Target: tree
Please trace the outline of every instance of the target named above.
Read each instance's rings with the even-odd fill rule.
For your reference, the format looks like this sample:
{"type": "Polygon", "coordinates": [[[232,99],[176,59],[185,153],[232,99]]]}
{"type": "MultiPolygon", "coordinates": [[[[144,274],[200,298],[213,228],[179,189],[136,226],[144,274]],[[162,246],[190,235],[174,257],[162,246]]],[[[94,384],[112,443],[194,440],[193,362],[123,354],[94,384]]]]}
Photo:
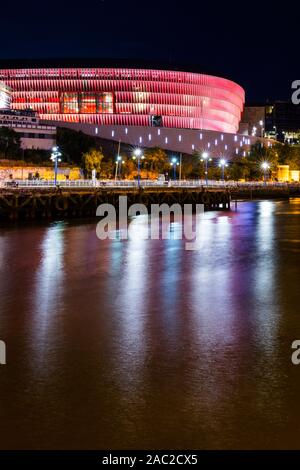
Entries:
{"type": "Polygon", "coordinates": [[[243,174],[241,166],[236,162],[231,165],[230,165],[228,173],[229,173],[229,179],[232,180],[237,181],[243,178],[243,174]]]}
{"type": "Polygon", "coordinates": [[[278,150],[279,156],[279,160],[281,164],[289,165],[291,170],[299,170],[300,168],[300,147],[286,144],[285,145],[281,145],[279,149],[278,150]]]}
{"type": "Polygon", "coordinates": [[[124,174],[125,178],[130,179],[134,178],[136,176],[137,172],[137,166],[135,162],[131,159],[130,158],[126,160],[124,168],[124,174]]]}
{"type": "Polygon", "coordinates": [[[258,141],[256,144],[252,145],[250,152],[250,157],[245,161],[248,162],[249,171],[249,175],[251,179],[257,179],[261,178],[262,171],[261,170],[261,164],[265,161],[269,163],[272,171],[276,171],[279,161],[279,154],[278,149],[279,151],[278,145],[273,145],[272,147],[268,147],[264,146],[258,141]]]}
{"type": "Polygon", "coordinates": [[[228,171],[230,181],[231,180],[238,181],[242,179],[247,179],[250,173],[248,160],[244,159],[243,160],[236,162],[235,162],[229,166],[228,171]]]}
{"type": "Polygon", "coordinates": [[[163,173],[166,168],[168,164],[168,157],[166,152],[162,149],[158,147],[153,147],[155,148],[149,148],[145,150],[145,156],[146,160],[150,165],[150,170],[152,171],[156,171],[159,173],[163,173]]]}
{"type": "Polygon", "coordinates": [[[93,169],[94,170],[96,170],[96,174],[99,175],[101,167],[101,163],[104,156],[102,152],[102,150],[94,149],[90,149],[88,152],[84,153],[82,157],[82,161],[84,172],[86,177],[91,177],[93,169]]]}
{"type": "Polygon", "coordinates": [[[198,153],[194,152],[193,155],[184,154],[182,157],[182,178],[185,179],[191,178],[196,179],[201,178],[204,174],[204,168],[203,161],[202,163],[198,153]]]}
{"type": "Polygon", "coordinates": [[[35,164],[40,164],[52,166],[53,164],[50,159],[51,154],[51,150],[37,149],[25,149],[23,153],[24,159],[25,162],[29,162],[35,164]]]}
{"type": "Polygon", "coordinates": [[[109,161],[102,161],[101,166],[100,173],[100,177],[105,179],[109,179],[112,178],[114,171],[115,167],[113,161],[111,160],[107,160],[109,161]]]}
{"type": "Polygon", "coordinates": [[[0,127],[0,152],[4,159],[8,159],[6,158],[18,159],[21,151],[21,141],[20,134],[13,130],[7,127],[0,127]]]}
{"type": "Polygon", "coordinates": [[[57,127],[57,144],[61,150],[64,156],[64,160],[74,163],[78,165],[82,162],[82,157],[84,153],[88,153],[91,148],[98,148],[97,143],[95,138],[91,136],[85,134],[81,131],[77,131],[70,129],[57,127]]]}
{"type": "MultiPolygon", "coordinates": [[[[116,141],[104,139],[95,135],[89,135],[84,133],[84,132],[62,127],[57,127],[57,144],[64,156],[64,160],[77,165],[80,165],[82,161],[82,155],[92,149],[100,149],[105,156],[105,159],[115,160],[118,153],[119,143],[116,141]]],[[[128,144],[121,143],[120,153],[126,155],[132,154],[132,147],[128,144]]]]}

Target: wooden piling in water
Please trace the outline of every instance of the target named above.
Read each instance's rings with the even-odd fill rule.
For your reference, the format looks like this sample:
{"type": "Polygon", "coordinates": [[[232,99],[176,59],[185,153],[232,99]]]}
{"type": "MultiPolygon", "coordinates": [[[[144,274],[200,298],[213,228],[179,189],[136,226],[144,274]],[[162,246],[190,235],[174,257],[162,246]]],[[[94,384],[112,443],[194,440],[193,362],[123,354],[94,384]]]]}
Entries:
{"type": "Polygon", "coordinates": [[[112,189],[98,189],[80,190],[66,190],[62,191],[44,190],[24,190],[16,189],[3,191],[0,195],[0,219],[12,220],[23,219],[32,219],[69,218],[95,216],[97,207],[101,204],[105,203],[109,203],[117,207],[119,203],[119,196],[127,195],[128,201],[128,206],[137,203],[143,203],[150,209],[151,204],[166,204],[171,205],[177,203],[182,205],[187,204],[204,204],[206,210],[226,210],[230,209],[230,193],[223,190],[207,190],[195,188],[145,188],[135,189],[120,188],[112,189]]]}

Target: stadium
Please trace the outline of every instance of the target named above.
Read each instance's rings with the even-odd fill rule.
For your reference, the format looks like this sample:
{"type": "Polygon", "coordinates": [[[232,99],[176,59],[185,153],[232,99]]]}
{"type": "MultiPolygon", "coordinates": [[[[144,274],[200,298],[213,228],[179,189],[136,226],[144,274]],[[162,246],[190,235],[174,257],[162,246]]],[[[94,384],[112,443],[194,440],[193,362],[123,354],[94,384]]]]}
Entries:
{"type": "Polygon", "coordinates": [[[134,145],[157,146],[176,152],[192,153],[196,150],[209,150],[214,155],[245,155],[252,142],[252,138],[238,133],[245,100],[245,93],[242,87],[230,80],[210,75],[179,71],[130,68],[89,68],[85,67],[69,68],[9,68],[0,70],[0,81],[11,89],[11,107],[16,110],[35,110],[41,120],[45,120],[108,139],[117,140],[134,145]]]}

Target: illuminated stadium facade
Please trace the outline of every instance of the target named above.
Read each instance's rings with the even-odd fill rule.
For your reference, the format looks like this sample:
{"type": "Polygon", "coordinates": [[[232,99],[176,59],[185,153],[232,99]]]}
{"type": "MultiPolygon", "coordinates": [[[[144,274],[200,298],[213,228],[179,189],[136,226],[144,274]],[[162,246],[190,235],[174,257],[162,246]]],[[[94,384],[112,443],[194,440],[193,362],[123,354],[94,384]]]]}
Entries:
{"type": "Polygon", "coordinates": [[[30,68],[0,68],[0,79],[11,91],[11,108],[21,111],[30,109],[37,112],[41,123],[66,127],[108,140],[143,147],[160,147],[168,151],[186,154],[208,152],[212,158],[224,157],[228,159],[246,156],[252,144],[259,140],[265,145],[272,145],[271,141],[248,135],[248,131],[238,132],[245,99],[244,90],[237,84],[227,79],[197,73],[139,68],[87,67],[68,68],[64,67],[30,68]]]}
{"type": "Polygon", "coordinates": [[[4,83],[0,82],[0,110],[7,109],[9,109],[11,104],[11,91],[9,87],[4,83]]]}
{"type": "Polygon", "coordinates": [[[0,70],[0,80],[12,89],[12,107],[17,110],[32,109],[38,112],[41,119],[88,124],[130,126],[158,126],[170,128],[207,130],[230,133],[237,133],[245,99],[244,90],[237,84],[229,80],[212,76],[187,72],[124,68],[33,68],[0,70]]]}

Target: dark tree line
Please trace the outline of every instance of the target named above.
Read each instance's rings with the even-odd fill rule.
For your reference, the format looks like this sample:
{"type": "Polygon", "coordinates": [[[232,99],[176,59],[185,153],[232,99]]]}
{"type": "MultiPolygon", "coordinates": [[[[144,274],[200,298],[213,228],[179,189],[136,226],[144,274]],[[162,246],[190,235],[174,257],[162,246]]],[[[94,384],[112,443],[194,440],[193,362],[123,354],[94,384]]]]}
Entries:
{"type": "Polygon", "coordinates": [[[1,158],[6,159],[16,159],[20,158],[21,154],[21,142],[20,135],[14,130],[7,127],[0,127],[0,152],[1,158]]]}

